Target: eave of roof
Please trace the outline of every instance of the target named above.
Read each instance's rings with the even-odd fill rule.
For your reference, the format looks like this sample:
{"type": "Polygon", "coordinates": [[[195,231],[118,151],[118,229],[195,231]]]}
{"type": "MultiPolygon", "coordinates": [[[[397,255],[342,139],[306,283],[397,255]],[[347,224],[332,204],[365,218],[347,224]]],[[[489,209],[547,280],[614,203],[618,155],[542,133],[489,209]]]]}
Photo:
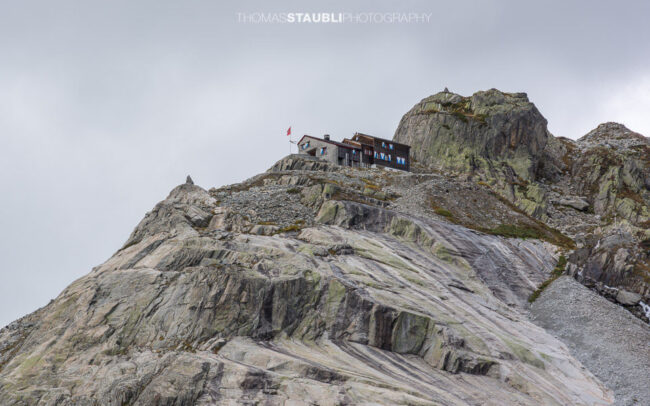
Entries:
{"type": "Polygon", "coordinates": [[[356,146],[361,147],[362,144],[356,141],[350,140],[352,139],[345,138],[342,142],[343,144],[347,144],[356,146]]]}
{"type": "Polygon", "coordinates": [[[304,135],[298,142],[298,144],[300,144],[304,138],[308,138],[327,143],[331,144],[350,149],[356,149],[360,150],[360,148],[352,145],[339,142],[330,140],[327,140],[320,138],[308,135],[304,135]]]}
{"type": "Polygon", "coordinates": [[[410,149],[410,145],[404,144],[390,140],[365,134],[361,133],[355,133],[355,136],[358,136],[367,138],[374,139],[385,142],[390,143],[401,146],[406,147],[410,149]]]}

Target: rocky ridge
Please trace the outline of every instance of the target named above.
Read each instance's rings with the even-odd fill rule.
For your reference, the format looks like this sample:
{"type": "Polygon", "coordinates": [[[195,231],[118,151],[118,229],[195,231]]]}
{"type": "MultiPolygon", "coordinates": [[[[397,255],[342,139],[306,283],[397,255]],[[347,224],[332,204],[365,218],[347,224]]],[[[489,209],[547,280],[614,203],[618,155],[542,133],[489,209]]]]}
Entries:
{"type": "Polygon", "coordinates": [[[555,137],[546,129],[546,121],[524,93],[506,93],[492,89],[466,97],[445,91],[424,99],[403,116],[393,139],[412,145],[415,170],[427,173],[437,171],[448,176],[453,173],[486,186],[515,205],[527,214],[573,239],[578,249],[569,254],[569,271],[580,281],[615,301],[620,289],[622,296],[640,298],[633,306],[629,299],[622,304],[647,321],[644,307],[650,300],[650,140],[618,123],[604,123],[576,141],[555,137]]]}
{"type": "Polygon", "coordinates": [[[142,220],[123,247],[107,261],[68,287],[52,303],[0,330],[0,403],[8,405],[45,405],[256,404],[301,405],[390,404],[445,405],[612,404],[614,394],[576,360],[565,345],[527,319],[527,298],[549,275],[563,249],[557,233],[522,212],[511,211],[509,203],[487,188],[465,180],[426,175],[335,167],[303,156],[288,156],[265,173],[238,184],[207,191],[189,182],[177,187],[142,220]],[[506,238],[502,232],[512,223],[535,231],[541,239],[506,238]],[[465,201],[449,213],[441,210],[439,204],[465,201]],[[479,206],[495,215],[476,216],[479,206]],[[481,193],[481,201],[461,198],[481,193]],[[472,220],[475,230],[462,225],[472,220]]]}
{"type": "Polygon", "coordinates": [[[319,405],[387,404],[396,405],[635,405],[647,398],[648,320],[648,140],[616,123],[605,123],[577,141],[553,137],[546,128],[546,121],[524,93],[504,93],[493,89],[466,98],[446,91],[423,100],[403,117],[394,139],[413,145],[414,173],[340,167],[303,155],[286,156],[266,172],[238,184],[204,190],[189,178],[146,214],[125,243],[111,258],[71,285],[49,304],[0,330],[0,404],[5,405],[319,405]],[[590,338],[617,335],[602,328],[613,325],[626,334],[624,342],[610,345],[590,338]],[[630,366],[641,380],[629,382],[630,366]]]}
{"type": "Polygon", "coordinates": [[[477,172],[489,173],[495,176],[506,176],[527,180],[534,179],[539,166],[539,158],[547,143],[550,135],[546,127],[546,121],[533,103],[529,102],[525,93],[504,93],[494,89],[487,91],[480,91],[468,98],[451,92],[441,92],[424,99],[403,116],[395,133],[395,140],[412,146],[411,151],[413,161],[426,165],[473,174],[477,172]]]}

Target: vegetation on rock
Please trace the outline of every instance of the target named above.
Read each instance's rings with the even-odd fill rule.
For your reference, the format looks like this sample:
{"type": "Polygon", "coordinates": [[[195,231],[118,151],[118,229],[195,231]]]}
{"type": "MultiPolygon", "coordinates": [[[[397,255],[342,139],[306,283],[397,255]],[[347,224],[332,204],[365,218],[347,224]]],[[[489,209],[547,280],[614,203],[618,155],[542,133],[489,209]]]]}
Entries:
{"type": "Polygon", "coordinates": [[[544,291],[565,273],[597,291],[626,289],[626,308],[643,319],[636,303],[649,296],[648,140],[615,123],[605,123],[576,142],[552,137],[541,114],[523,93],[506,93],[493,89],[466,97],[444,91],[424,99],[403,117],[394,139],[412,145],[414,173],[341,167],[304,155],[288,155],[266,172],[238,184],[205,190],[191,183],[178,186],[139,223],[121,249],[92,272],[73,283],[48,305],[0,330],[0,405],[263,404],[478,404],[603,405],[612,403],[612,393],[578,362],[558,340],[528,320],[529,303],[548,305],[544,291]]]}
{"type": "Polygon", "coordinates": [[[537,299],[546,288],[558,278],[563,275],[566,270],[567,261],[565,256],[561,255],[558,260],[558,261],[549,278],[545,281],[532,293],[528,299],[529,302],[532,303],[537,299]]]}

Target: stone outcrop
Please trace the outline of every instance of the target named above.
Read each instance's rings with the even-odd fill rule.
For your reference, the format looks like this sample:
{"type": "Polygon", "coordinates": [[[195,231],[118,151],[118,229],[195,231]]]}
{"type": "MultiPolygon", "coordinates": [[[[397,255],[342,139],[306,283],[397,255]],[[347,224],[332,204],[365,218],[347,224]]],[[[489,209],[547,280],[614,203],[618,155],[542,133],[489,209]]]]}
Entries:
{"type": "Polygon", "coordinates": [[[364,404],[411,405],[584,405],[631,404],[646,394],[647,327],[650,298],[650,261],[648,139],[612,122],[604,124],[577,141],[553,137],[546,128],[546,121],[524,93],[505,93],[494,89],[465,97],[446,91],[420,101],[401,121],[394,139],[412,146],[415,173],[341,167],[304,155],[289,155],[266,171],[241,183],[204,190],[189,178],[146,214],[125,243],[112,257],[72,284],[46,306],[0,330],[0,405],[56,406],[141,405],[341,405],[364,404]],[[629,365],[642,377],[637,383],[620,367],[629,365]],[[610,348],[601,337],[625,337],[610,348]],[[537,324],[529,320],[530,301],[537,324]],[[629,380],[624,385],[611,371],[629,380]]]}
{"type": "Polygon", "coordinates": [[[560,205],[571,207],[577,210],[582,211],[586,211],[590,206],[590,204],[583,198],[578,198],[580,197],[576,198],[563,198],[557,201],[556,203],[560,205]]]}
{"type": "Polygon", "coordinates": [[[616,214],[619,219],[626,219],[634,224],[647,224],[650,219],[650,142],[647,138],[635,133],[618,123],[606,123],[600,125],[577,141],[571,157],[570,175],[572,184],[578,192],[586,196],[593,202],[594,212],[602,216],[612,216],[616,214]]]}
{"type": "MultiPolygon", "coordinates": [[[[570,256],[572,274],[588,286],[603,284],[632,291],[650,300],[650,260],[647,247],[650,243],[650,140],[618,123],[604,123],[576,141],[554,137],[547,131],[545,119],[523,93],[506,93],[493,89],[466,97],[444,91],[424,99],[403,116],[393,139],[411,145],[415,169],[423,172],[440,171],[446,174],[460,175],[478,181],[515,205],[529,215],[564,233],[576,241],[579,251],[570,256]]],[[[637,314],[646,314],[637,308],[637,314]]]]}
{"type": "Polygon", "coordinates": [[[539,165],[539,159],[551,136],[546,127],[546,120],[528,99],[526,93],[505,93],[494,89],[478,92],[467,98],[454,93],[442,92],[424,99],[403,116],[395,133],[394,140],[411,146],[411,153],[414,161],[429,166],[450,170],[469,172],[502,173],[514,179],[530,180],[534,179],[539,165]]]}
{"type": "Polygon", "coordinates": [[[638,304],[642,299],[640,295],[636,293],[623,290],[619,290],[616,296],[616,301],[624,305],[633,306],[638,304]]]}
{"type": "MultiPolygon", "coordinates": [[[[431,204],[455,201],[465,193],[477,193],[468,182],[394,172],[323,167],[313,160],[290,156],[265,173],[238,184],[208,191],[189,183],[177,187],[144,218],[120,250],[86,276],[74,282],[50,304],[0,330],[0,405],[173,405],[244,404],[299,405],[391,404],[452,405],[478,404],[611,405],[612,393],[574,359],[562,343],[526,319],[527,298],[547,277],[557,262],[558,248],[547,241],[504,237],[513,230],[489,216],[475,220],[486,232],[465,227],[466,216],[478,207],[448,206],[447,212],[431,204]]],[[[486,191],[483,201],[466,203],[493,207],[501,220],[536,229],[540,237],[553,241],[555,235],[524,214],[508,211],[508,204],[486,191]]]]}

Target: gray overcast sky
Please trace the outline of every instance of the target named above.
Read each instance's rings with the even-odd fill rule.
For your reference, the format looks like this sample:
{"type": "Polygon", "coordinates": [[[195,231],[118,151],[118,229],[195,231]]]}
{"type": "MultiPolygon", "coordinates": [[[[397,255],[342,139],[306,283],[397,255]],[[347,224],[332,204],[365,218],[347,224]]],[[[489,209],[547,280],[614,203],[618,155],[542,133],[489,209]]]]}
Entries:
{"type": "Polygon", "coordinates": [[[358,131],[391,138],[401,116],[419,100],[444,88],[466,95],[494,87],[507,91],[525,91],[548,120],[550,130],[557,136],[578,138],[601,122],[618,121],[643,134],[650,135],[650,2],[616,1],[446,1],[354,2],[282,2],[160,1],[129,1],[0,0],[0,247],[0,326],[42,306],[71,282],[105,260],[120,247],[139,220],[189,173],[204,188],[237,182],[267,169],[288,152],[286,129],[291,124],[296,135],[330,133],[336,140],[358,131]],[[237,22],[237,12],[398,12],[433,13],[429,24],[243,24],[237,22]]]}

